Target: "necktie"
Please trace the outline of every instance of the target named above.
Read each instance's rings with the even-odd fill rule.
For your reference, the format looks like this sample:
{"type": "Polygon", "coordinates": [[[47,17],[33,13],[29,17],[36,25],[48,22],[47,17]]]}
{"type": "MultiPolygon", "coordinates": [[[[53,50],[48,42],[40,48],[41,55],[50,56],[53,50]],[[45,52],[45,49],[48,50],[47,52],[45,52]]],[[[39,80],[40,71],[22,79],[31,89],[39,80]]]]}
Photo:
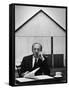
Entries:
{"type": "Polygon", "coordinates": [[[38,67],[38,63],[36,57],[35,60],[34,67],[37,68],[38,67]]]}

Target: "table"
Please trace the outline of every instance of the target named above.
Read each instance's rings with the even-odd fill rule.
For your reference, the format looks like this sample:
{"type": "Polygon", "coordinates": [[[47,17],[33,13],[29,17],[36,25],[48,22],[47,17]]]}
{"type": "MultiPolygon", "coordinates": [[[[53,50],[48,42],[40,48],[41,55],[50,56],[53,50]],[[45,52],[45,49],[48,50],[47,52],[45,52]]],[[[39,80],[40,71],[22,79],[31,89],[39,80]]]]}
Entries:
{"type": "Polygon", "coordinates": [[[67,82],[63,80],[63,77],[53,77],[46,75],[38,75],[40,76],[36,76],[32,78],[16,78],[16,85],[34,85],[47,84],[52,84],[61,83],[65,83],[67,82]]]}

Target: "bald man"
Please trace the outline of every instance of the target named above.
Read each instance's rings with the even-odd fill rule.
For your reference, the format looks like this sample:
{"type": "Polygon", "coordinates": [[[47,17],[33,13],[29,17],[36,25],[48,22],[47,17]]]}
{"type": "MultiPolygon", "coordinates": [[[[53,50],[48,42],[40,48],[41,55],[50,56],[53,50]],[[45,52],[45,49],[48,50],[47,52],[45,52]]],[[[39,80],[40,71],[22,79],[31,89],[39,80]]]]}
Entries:
{"type": "Polygon", "coordinates": [[[45,74],[46,75],[50,75],[50,72],[48,64],[47,59],[43,54],[42,56],[42,45],[39,43],[34,43],[32,46],[32,50],[33,54],[28,56],[24,57],[21,64],[20,75],[21,76],[23,76],[28,73],[34,70],[39,67],[40,69],[37,71],[36,71],[35,75],[41,75],[45,74]]]}

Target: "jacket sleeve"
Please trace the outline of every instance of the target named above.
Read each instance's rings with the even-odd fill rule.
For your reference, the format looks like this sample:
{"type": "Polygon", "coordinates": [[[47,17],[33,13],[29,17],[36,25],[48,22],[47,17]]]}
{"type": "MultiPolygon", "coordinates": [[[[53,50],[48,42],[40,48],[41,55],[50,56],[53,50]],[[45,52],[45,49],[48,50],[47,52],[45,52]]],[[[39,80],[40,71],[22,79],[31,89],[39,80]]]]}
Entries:
{"type": "Polygon", "coordinates": [[[22,74],[23,73],[26,71],[26,66],[25,68],[26,64],[25,58],[24,57],[21,63],[21,67],[19,75],[21,78],[22,74]]]}
{"type": "Polygon", "coordinates": [[[45,75],[50,75],[50,70],[47,59],[46,57],[44,61],[43,61],[41,66],[42,72],[44,72],[45,75]]]}

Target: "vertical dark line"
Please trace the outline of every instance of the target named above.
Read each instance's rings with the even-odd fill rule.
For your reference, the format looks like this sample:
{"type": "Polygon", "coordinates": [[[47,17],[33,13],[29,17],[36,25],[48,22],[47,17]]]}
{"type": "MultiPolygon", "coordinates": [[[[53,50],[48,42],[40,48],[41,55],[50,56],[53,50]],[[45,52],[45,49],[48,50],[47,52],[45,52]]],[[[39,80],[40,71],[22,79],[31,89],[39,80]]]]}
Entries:
{"type": "Polygon", "coordinates": [[[52,62],[52,67],[54,67],[54,61],[53,50],[53,36],[51,36],[51,50],[52,62]]]}
{"type": "Polygon", "coordinates": [[[13,5],[13,14],[12,21],[13,19],[12,26],[13,24],[12,29],[12,50],[13,48],[12,55],[12,65],[13,71],[12,69],[13,77],[13,85],[15,85],[15,5],[13,5]]]}
{"type": "Polygon", "coordinates": [[[12,38],[11,34],[12,30],[12,25],[11,27],[12,19],[11,20],[12,16],[11,13],[12,15],[12,9],[10,5],[9,8],[9,85],[11,85],[12,78],[11,77],[12,71],[11,73],[12,69],[11,66],[12,68],[11,62],[12,64],[12,58],[11,54],[12,56],[12,51],[11,46],[12,48],[12,44],[11,41],[12,43],[12,38]]]}
{"type": "Polygon", "coordinates": [[[13,37],[12,35],[13,41],[13,53],[12,51],[13,55],[13,86],[15,83],[15,6],[13,4],[13,24],[12,22],[13,26],[13,37]]]}
{"type": "Polygon", "coordinates": [[[53,37],[51,37],[51,54],[53,54],[53,37]]]}
{"type": "Polygon", "coordinates": [[[10,6],[9,4],[9,85],[14,86],[15,84],[15,5],[11,4],[10,6]]]}
{"type": "Polygon", "coordinates": [[[67,6],[66,8],[66,34],[65,39],[66,37],[66,44],[65,42],[66,46],[65,48],[66,50],[65,51],[66,55],[65,59],[66,61],[65,65],[66,63],[66,83],[67,81],[67,6]]]}

